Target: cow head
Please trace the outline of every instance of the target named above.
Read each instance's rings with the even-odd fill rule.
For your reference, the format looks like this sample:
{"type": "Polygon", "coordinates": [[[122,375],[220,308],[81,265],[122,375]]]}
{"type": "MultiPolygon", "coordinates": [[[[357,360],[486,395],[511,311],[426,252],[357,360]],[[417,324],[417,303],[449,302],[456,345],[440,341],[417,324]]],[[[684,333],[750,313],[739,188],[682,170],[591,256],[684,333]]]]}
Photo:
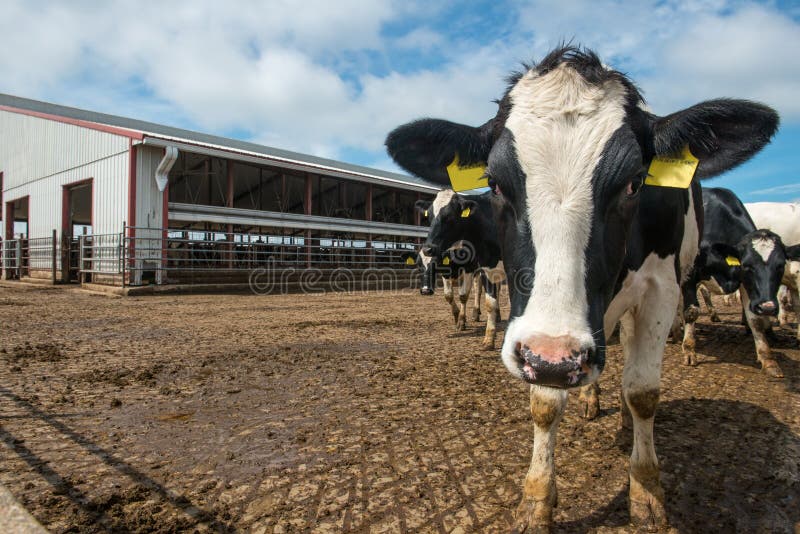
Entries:
{"type": "Polygon", "coordinates": [[[697,263],[701,269],[703,275],[710,276],[720,287],[724,294],[728,294],[737,290],[741,284],[742,274],[742,270],[741,263],[738,258],[738,251],[733,247],[723,244],[717,244],[709,245],[705,243],[701,245],[697,263]]]}
{"type": "Polygon", "coordinates": [[[783,244],[779,236],[768,230],[757,230],[744,236],[735,247],[722,244],[715,244],[711,246],[720,257],[724,255],[726,263],[740,264],[739,270],[741,284],[746,291],[749,298],[749,309],[753,314],[773,316],[777,314],[779,309],[777,299],[777,294],[782,279],[787,258],[783,244]]]}
{"type": "MultiPolygon", "coordinates": [[[[645,110],[638,90],[624,75],[603,65],[593,52],[567,47],[556,50],[536,65],[512,77],[496,116],[478,128],[427,118],[400,127],[389,134],[386,142],[389,153],[404,169],[432,181],[448,184],[447,167],[457,158],[460,166],[485,164],[490,187],[505,203],[499,223],[511,299],[511,317],[502,350],[503,362],[513,374],[531,383],[559,387],[576,387],[596,380],[606,360],[603,316],[609,304],[625,258],[629,234],[641,202],[644,218],[672,209],[651,186],[642,186],[652,159],[657,155],[676,155],[686,147],[700,160],[694,176],[701,179],[714,176],[750,158],[767,143],[779,123],[776,113],[768,107],[747,101],[719,100],[705,102],[661,118],[645,110]]],[[[675,194],[688,206],[688,192],[676,189],[675,194]]],[[[683,212],[666,221],[682,220],[683,212]]],[[[663,233],[676,231],[669,226],[663,233]]]]}

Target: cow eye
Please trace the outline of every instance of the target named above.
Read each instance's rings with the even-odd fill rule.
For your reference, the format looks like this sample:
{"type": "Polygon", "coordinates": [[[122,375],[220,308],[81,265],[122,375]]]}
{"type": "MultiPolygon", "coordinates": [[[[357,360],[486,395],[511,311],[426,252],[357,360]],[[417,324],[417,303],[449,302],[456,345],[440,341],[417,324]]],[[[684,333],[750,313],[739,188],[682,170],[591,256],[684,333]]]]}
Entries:
{"type": "Polygon", "coordinates": [[[499,186],[494,178],[490,176],[489,178],[488,176],[488,186],[495,195],[500,195],[501,193],[499,186]]]}
{"type": "Polygon", "coordinates": [[[629,197],[635,197],[638,193],[641,188],[643,181],[643,177],[636,177],[629,181],[626,188],[626,195],[629,197]]]}

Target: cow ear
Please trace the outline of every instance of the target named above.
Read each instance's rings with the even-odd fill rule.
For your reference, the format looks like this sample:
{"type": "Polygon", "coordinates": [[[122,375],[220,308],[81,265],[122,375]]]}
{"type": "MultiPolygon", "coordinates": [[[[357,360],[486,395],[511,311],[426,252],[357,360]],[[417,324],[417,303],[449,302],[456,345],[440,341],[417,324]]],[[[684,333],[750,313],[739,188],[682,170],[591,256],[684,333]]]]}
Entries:
{"type": "Polygon", "coordinates": [[[785,253],[787,260],[796,261],[800,260],[800,244],[796,245],[785,247],[785,253]]]}
{"type": "Polygon", "coordinates": [[[415,209],[420,212],[423,216],[427,217],[429,215],[429,211],[432,205],[432,201],[420,200],[415,201],[415,209]]]}
{"type": "Polygon", "coordinates": [[[491,120],[479,128],[436,119],[422,119],[401,126],[389,133],[385,142],[389,155],[404,169],[413,174],[438,184],[450,185],[450,180],[446,169],[458,155],[459,165],[463,167],[485,165],[491,148],[491,120]]]}
{"type": "Polygon", "coordinates": [[[699,161],[695,176],[700,179],[709,178],[720,174],[748,160],[767,144],[776,131],[779,123],[778,114],[772,109],[762,104],[743,100],[719,99],[704,102],[667,116],[656,119],[653,125],[655,155],[677,155],[688,145],[691,152],[699,161]]]}
{"type": "Polygon", "coordinates": [[[738,248],[724,243],[715,243],[710,247],[713,253],[720,257],[731,267],[741,265],[741,254],[738,248]]]}
{"type": "Polygon", "coordinates": [[[464,218],[470,217],[476,210],[478,205],[475,201],[459,197],[460,216],[464,218]]]}

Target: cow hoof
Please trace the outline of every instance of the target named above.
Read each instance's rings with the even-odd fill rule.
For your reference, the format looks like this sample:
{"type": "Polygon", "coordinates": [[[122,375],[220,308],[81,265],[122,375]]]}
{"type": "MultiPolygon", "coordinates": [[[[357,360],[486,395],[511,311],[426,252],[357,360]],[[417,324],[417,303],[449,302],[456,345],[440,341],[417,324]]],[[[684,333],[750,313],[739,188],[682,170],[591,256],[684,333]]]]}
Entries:
{"type": "Polygon", "coordinates": [[[698,363],[696,353],[693,351],[684,351],[684,365],[695,367],[698,363]]]}
{"type": "Polygon", "coordinates": [[[459,331],[464,331],[466,328],[466,322],[465,318],[460,317],[456,322],[456,330],[459,331]]]}
{"type": "Polygon", "coordinates": [[[599,397],[600,389],[598,384],[595,383],[580,390],[578,400],[580,413],[584,419],[591,420],[597,417],[600,411],[600,406],[599,397]]]}
{"type": "Polygon", "coordinates": [[[784,375],[781,369],[775,360],[762,360],[762,370],[769,376],[775,378],[783,378],[784,375]]]}
{"type": "Polygon", "coordinates": [[[669,529],[664,505],[655,498],[651,498],[644,502],[630,501],[630,511],[631,523],[637,532],[663,532],[669,529]]]}
{"type": "Polygon", "coordinates": [[[710,321],[713,322],[721,322],[719,316],[715,313],[710,316],[710,321]]]}
{"type": "Polygon", "coordinates": [[[476,309],[473,309],[471,316],[472,321],[476,322],[480,321],[480,311],[476,309]]]}
{"type": "Polygon", "coordinates": [[[524,496],[516,511],[512,531],[514,533],[520,534],[524,533],[529,534],[550,534],[552,525],[550,517],[552,513],[552,507],[548,507],[545,502],[535,500],[524,496]]]}
{"type": "Polygon", "coordinates": [[[489,351],[494,350],[494,340],[484,340],[481,345],[481,349],[484,350],[489,351]]]}

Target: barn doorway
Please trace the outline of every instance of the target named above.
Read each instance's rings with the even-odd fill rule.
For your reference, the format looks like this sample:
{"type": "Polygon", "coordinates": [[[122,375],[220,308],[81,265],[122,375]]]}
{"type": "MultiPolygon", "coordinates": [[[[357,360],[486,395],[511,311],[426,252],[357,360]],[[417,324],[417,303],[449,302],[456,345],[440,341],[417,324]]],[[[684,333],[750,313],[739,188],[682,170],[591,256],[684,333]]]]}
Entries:
{"type": "Polygon", "coordinates": [[[7,278],[16,278],[28,274],[27,256],[26,252],[29,233],[29,196],[6,202],[6,213],[5,230],[6,242],[2,245],[6,248],[3,253],[7,278]]]}
{"type": "Polygon", "coordinates": [[[80,240],[82,235],[85,243],[84,253],[91,250],[89,246],[93,232],[93,180],[89,179],[76,183],[65,185],[63,189],[62,225],[63,232],[62,279],[71,282],[80,282],[80,259],[81,255],[80,246],[80,240]]]}

